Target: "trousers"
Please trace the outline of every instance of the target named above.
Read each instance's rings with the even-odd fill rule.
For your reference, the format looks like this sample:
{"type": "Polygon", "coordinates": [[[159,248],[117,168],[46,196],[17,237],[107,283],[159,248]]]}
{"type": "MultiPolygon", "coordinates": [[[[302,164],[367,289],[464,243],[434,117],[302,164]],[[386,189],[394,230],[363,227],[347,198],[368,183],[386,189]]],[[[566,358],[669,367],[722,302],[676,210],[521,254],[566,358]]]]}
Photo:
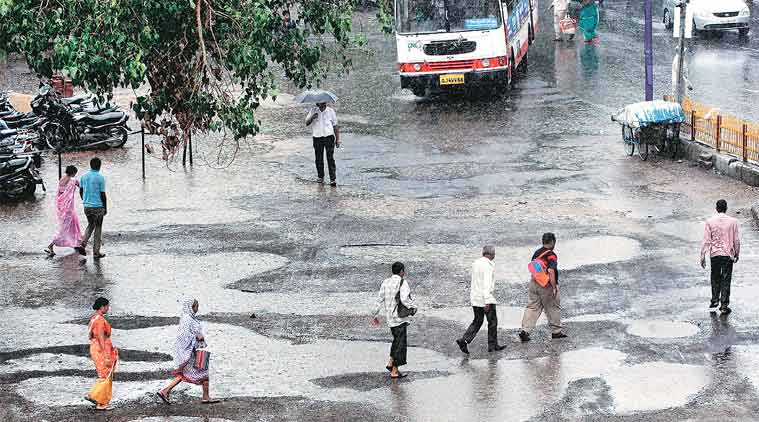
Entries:
{"type": "Polygon", "coordinates": [[[733,261],[731,257],[725,256],[711,257],[711,284],[712,294],[711,303],[721,303],[721,309],[727,308],[729,304],[733,261]]]}
{"type": "Polygon", "coordinates": [[[391,346],[390,355],[396,367],[406,365],[407,351],[407,329],[408,323],[404,323],[395,327],[391,327],[391,332],[393,336],[393,341],[391,346]]]}
{"type": "Polygon", "coordinates": [[[486,312],[484,307],[473,306],[474,318],[462,338],[467,344],[472,342],[479,331],[483,323],[485,318],[487,318],[488,324],[488,348],[493,349],[498,346],[497,335],[497,324],[498,326],[496,307],[495,303],[489,305],[489,310],[486,312]]]}
{"type": "Polygon", "coordinates": [[[93,254],[96,255],[100,254],[100,250],[102,242],[102,227],[105,210],[104,208],[89,208],[85,207],[84,212],[88,222],[86,230],[82,240],[82,247],[86,247],[87,243],[94,232],[94,237],[93,254]]]}
{"type": "Polygon", "coordinates": [[[542,287],[535,280],[530,280],[528,296],[528,303],[523,316],[522,323],[522,328],[525,332],[530,333],[535,328],[537,321],[543,312],[545,311],[551,331],[555,334],[561,333],[562,329],[560,315],[560,294],[553,295],[553,289],[550,285],[546,287],[542,287]]]}
{"type": "Polygon", "coordinates": [[[336,181],[336,166],[334,158],[335,142],[335,138],[333,134],[332,136],[322,137],[313,137],[313,143],[315,154],[315,162],[318,178],[322,179],[325,177],[324,164],[324,154],[326,150],[328,171],[331,181],[336,181]]]}

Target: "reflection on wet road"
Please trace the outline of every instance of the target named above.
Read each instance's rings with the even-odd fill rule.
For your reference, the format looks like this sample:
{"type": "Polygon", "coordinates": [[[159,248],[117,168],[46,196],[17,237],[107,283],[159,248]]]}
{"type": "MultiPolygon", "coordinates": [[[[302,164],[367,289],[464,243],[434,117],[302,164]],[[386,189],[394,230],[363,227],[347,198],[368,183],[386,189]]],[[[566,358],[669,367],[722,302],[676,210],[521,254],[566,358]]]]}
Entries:
{"type": "MultiPolygon", "coordinates": [[[[645,163],[624,157],[618,134],[606,114],[642,96],[642,66],[641,29],[632,4],[607,0],[601,45],[555,44],[542,32],[535,44],[529,74],[508,97],[475,98],[458,96],[420,99],[398,89],[391,39],[370,33],[371,55],[361,55],[351,76],[325,82],[342,98],[337,108],[345,129],[345,146],[337,152],[339,188],[335,189],[314,184],[312,148],[299,116],[304,113],[285,96],[260,112],[264,136],[249,142],[229,170],[215,170],[201,163],[186,171],[149,158],[145,183],[139,179],[139,148],[102,152],[111,205],[105,221],[105,259],[96,263],[64,249],[51,260],[41,254],[54,225],[53,196],[39,194],[34,201],[0,205],[2,281],[0,288],[0,398],[23,420],[87,421],[91,414],[80,398],[95,376],[87,356],[85,325],[92,299],[100,294],[112,299],[113,342],[125,352],[115,385],[113,421],[217,422],[259,420],[497,421],[506,420],[715,420],[728,404],[737,420],[755,420],[759,373],[756,366],[759,285],[750,270],[759,263],[759,240],[747,212],[756,191],[686,164],[655,158],[645,163]],[[200,389],[179,386],[174,407],[162,407],[153,394],[169,377],[179,303],[186,296],[196,297],[212,354],[212,392],[228,400],[212,410],[195,404],[200,389]],[[732,305],[736,312],[727,319],[708,315],[708,275],[696,265],[703,219],[711,215],[717,197],[725,197],[742,224],[744,249],[734,275],[732,305]],[[409,379],[390,382],[384,369],[390,333],[370,327],[368,313],[379,285],[392,261],[403,260],[421,312],[409,329],[409,379]],[[544,231],[557,233],[564,323],[571,338],[552,342],[542,319],[530,344],[516,339],[526,298],[526,266],[544,231]],[[482,332],[464,359],[453,341],[470,321],[468,270],[483,244],[496,244],[499,335],[507,350],[488,355],[482,332]]],[[[699,99],[741,113],[752,113],[750,96],[739,94],[725,103],[718,93],[724,78],[737,93],[757,80],[753,40],[740,45],[728,34],[700,41],[692,50],[691,76],[699,99]]],[[[656,25],[656,94],[668,92],[671,39],[656,25]]],[[[65,161],[85,169],[90,153],[66,155],[65,161]]],[[[49,187],[58,171],[49,159],[42,170],[49,187]]]]}

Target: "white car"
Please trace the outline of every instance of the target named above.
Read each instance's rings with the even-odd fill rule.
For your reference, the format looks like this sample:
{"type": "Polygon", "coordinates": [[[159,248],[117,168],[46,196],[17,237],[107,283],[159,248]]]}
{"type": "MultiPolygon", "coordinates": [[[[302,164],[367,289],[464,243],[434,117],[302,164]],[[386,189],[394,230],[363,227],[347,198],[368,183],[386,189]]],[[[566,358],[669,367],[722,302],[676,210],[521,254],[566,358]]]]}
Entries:
{"type": "MultiPolygon", "coordinates": [[[[693,28],[695,33],[703,31],[724,31],[737,29],[741,36],[745,36],[749,34],[750,10],[744,0],[690,0],[687,7],[693,9],[693,28]]],[[[663,22],[668,29],[672,28],[674,21],[675,9],[681,0],[663,0],[663,22]]]]}

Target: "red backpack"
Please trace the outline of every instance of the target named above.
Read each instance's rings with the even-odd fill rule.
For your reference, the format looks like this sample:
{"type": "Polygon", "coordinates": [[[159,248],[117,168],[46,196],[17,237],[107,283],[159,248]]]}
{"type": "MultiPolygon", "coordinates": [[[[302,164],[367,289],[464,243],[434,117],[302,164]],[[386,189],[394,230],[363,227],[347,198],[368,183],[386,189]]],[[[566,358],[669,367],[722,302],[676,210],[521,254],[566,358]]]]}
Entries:
{"type": "Polygon", "coordinates": [[[532,277],[540,286],[545,287],[550,283],[550,277],[547,271],[547,262],[541,259],[551,252],[551,250],[547,250],[531,261],[528,266],[528,269],[532,277]]]}

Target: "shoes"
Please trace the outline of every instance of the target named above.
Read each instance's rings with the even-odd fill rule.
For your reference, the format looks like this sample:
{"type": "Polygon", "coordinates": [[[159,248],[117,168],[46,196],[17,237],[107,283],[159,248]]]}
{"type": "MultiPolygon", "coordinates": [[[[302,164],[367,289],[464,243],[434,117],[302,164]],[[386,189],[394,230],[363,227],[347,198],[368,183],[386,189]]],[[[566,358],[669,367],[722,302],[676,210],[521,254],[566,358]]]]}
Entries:
{"type": "Polygon", "coordinates": [[[728,315],[733,311],[728,307],[723,307],[721,310],[721,315],[728,315]]]}
{"type": "Polygon", "coordinates": [[[317,181],[318,184],[324,184],[324,179],[322,178],[318,178],[317,181]]]}
{"type": "Polygon", "coordinates": [[[717,311],[719,307],[719,302],[711,302],[709,306],[709,312],[711,312],[713,313],[717,311]]]}
{"type": "Polygon", "coordinates": [[[489,348],[488,352],[496,352],[504,350],[508,346],[504,345],[497,345],[493,348],[489,348]]]}
{"type": "Polygon", "coordinates": [[[86,256],[86,251],[84,247],[78,246],[80,247],[74,247],[75,251],[79,253],[79,255],[86,256]]]}
{"type": "Polygon", "coordinates": [[[336,187],[337,185],[336,180],[332,180],[330,183],[331,188],[332,187],[336,187]]]}
{"type": "Polygon", "coordinates": [[[557,37],[553,39],[553,41],[558,42],[564,41],[562,40],[564,39],[557,37]]]}
{"type": "Polygon", "coordinates": [[[552,333],[552,339],[557,339],[568,338],[568,337],[565,333],[561,332],[559,333],[552,333]]]}
{"type": "Polygon", "coordinates": [[[94,259],[98,260],[105,257],[107,255],[103,253],[99,253],[94,255],[94,259]]]}
{"type": "Polygon", "coordinates": [[[456,342],[462,352],[463,353],[468,355],[469,353],[467,343],[462,339],[457,339],[456,342]]]}
{"type": "Polygon", "coordinates": [[[519,334],[519,337],[522,342],[526,342],[530,341],[530,336],[526,331],[522,330],[519,334]]]}
{"type": "Polygon", "coordinates": [[[568,40],[569,41],[573,41],[575,35],[574,34],[570,34],[568,40]]]}

